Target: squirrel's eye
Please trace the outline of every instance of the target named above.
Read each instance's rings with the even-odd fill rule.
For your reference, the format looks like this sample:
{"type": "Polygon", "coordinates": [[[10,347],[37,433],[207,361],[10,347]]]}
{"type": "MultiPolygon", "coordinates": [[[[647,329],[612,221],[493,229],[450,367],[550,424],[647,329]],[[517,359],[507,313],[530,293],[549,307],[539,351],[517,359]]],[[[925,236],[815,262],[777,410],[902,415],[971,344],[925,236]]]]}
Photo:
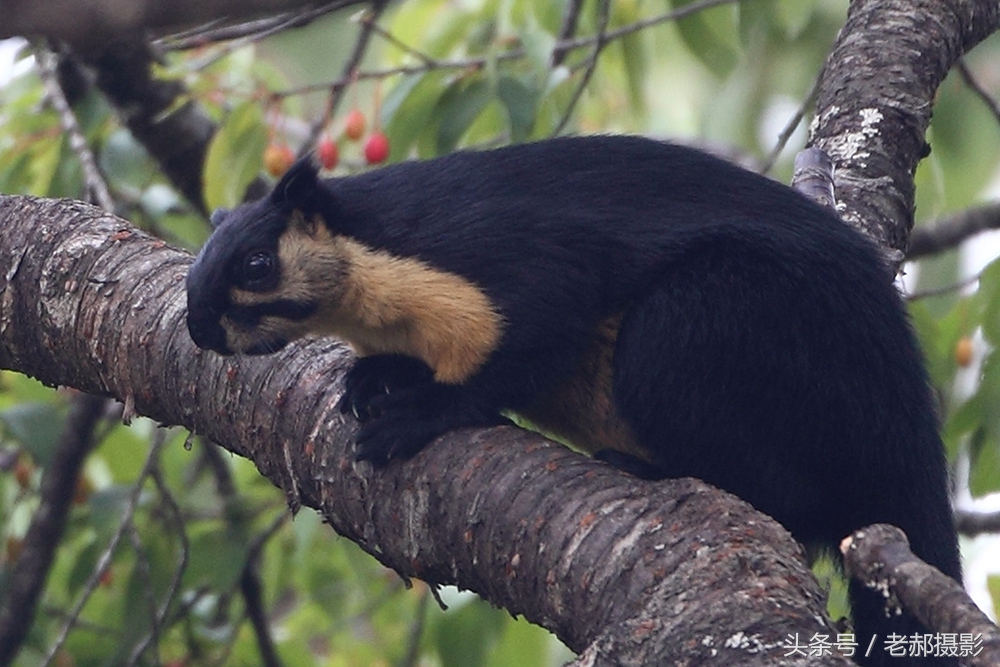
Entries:
{"type": "Polygon", "coordinates": [[[267,278],[273,273],[276,263],[273,253],[266,251],[256,251],[247,255],[243,260],[242,275],[243,279],[248,283],[252,283],[259,282],[267,278]]]}

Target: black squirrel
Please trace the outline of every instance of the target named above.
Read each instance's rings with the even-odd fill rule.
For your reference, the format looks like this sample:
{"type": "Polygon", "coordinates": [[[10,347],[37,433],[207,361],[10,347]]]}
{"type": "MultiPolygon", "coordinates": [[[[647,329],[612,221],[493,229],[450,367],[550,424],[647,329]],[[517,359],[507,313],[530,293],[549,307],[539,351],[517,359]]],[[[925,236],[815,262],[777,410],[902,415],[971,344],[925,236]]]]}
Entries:
{"type": "MultiPolygon", "coordinates": [[[[414,454],[436,437],[455,428],[502,423],[501,410],[513,411],[617,465],[648,478],[693,476],[732,492],[781,522],[802,542],[832,549],[853,530],[875,522],[896,524],[908,534],[914,553],[959,581],[961,573],[935,402],[902,301],[874,245],[826,209],[785,186],[693,149],[636,137],[596,137],[559,139],[399,164],[350,177],[321,180],[309,159],[296,163],[266,198],[212,216],[216,228],[188,273],[188,328],[197,346],[224,354],[267,354],[306,334],[332,334],[349,341],[360,357],[348,374],[341,408],[361,418],[359,457],[379,464],[414,454]]],[[[889,635],[925,632],[910,616],[887,618],[882,596],[852,584],[851,596],[860,654],[878,634],[872,664],[907,665],[880,650],[889,635]]]]}

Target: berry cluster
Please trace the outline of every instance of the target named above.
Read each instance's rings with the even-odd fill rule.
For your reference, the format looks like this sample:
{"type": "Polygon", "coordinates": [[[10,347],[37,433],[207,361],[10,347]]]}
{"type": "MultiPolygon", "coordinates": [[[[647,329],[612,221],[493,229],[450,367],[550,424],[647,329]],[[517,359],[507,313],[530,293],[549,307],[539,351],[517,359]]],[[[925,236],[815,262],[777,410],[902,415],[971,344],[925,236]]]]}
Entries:
{"type": "MultiPolygon", "coordinates": [[[[263,158],[265,168],[275,179],[284,174],[294,162],[295,156],[291,148],[285,143],[273,142],[266,147],[263,158]]],[[[382,164],[389,156],[390,148],[388,137],[377,128],[368,135],[363,146],[363,156],[368,165],[382,164]]],[[[324,133],[316,147],[316,156],[323,169],[332,170],[340,163],[340,150],[337,140],[329,133],[324,133]]],[[[367,120],[363,112],[354,107],[345,117],[343,127],[343,137],[349,142],[358,142],[364,137],[367,127],[367,120]]]]}

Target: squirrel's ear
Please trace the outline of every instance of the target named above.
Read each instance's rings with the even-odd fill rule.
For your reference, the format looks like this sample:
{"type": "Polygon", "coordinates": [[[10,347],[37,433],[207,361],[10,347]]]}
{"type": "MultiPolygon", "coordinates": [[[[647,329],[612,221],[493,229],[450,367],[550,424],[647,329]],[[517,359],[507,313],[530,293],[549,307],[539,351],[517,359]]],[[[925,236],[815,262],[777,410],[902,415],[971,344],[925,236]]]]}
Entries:
{"type": "Polygon", "coordinates": [[[210,220],[211,227],[214,229],[218,228],[231,211],[226,208],[218,208],[211,213],[210,220]]]}
{"type": "Polygon", "coordinates": [[[306,156],[296,161],[282,177],[277,184],[271,194],[271,201],[277,205],[286,205],[296,209],[305,208],[307,203],[313,198],[319,185],[319,181],[317,167],[310,157],[306,156]]]}

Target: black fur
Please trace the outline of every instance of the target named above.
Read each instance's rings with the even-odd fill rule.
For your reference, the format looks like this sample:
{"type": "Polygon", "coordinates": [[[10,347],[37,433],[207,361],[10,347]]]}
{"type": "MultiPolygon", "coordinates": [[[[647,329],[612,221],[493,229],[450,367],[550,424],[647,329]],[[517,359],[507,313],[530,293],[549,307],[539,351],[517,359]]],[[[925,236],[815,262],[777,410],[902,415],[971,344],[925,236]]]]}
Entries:
{"type": "MultiPolygon", "coordinates": [[[[235,210],[221,224],[192,274],[192,335],[210,343],[228,286],[220,247],[234,254],[281,228],[275,221],[295,209],[322,216],[332,233],[468,278],[488,295],[505,320],[502,342],[479,372],[462,385],[436,384],[424,363],[390,357],[363,358],[349,375],[343,406],[367,420],[360,437],[362,457],[377,461],[414,452],[436,436],[457,427],[497,423],[501,409],[523,411],[576,370],[599,321],[622,315],[614,352],[614,402],[641,447],[661,476],[695,476],[739,495],[786,525],[800,540],[832,548],[853,530],[874,522],[889,522],[906,530],[916,554],[959,580],[960,568],[935,405],[903,305],[875,248],[831,213],[784,186],[694,150],[637,138],[596,137],[558,140],[392,166],[355,177],[318,181],[311,165],[300,162],[267,200],[235,210]]],[[[880,597],[855,586],[851,590],[859,644],[866,646],[871,634],[923,632],[910,617],[886,619],[880,597]]],[[[871,659],[867,664],[908,665],[904,659],[871,659]]]]}

